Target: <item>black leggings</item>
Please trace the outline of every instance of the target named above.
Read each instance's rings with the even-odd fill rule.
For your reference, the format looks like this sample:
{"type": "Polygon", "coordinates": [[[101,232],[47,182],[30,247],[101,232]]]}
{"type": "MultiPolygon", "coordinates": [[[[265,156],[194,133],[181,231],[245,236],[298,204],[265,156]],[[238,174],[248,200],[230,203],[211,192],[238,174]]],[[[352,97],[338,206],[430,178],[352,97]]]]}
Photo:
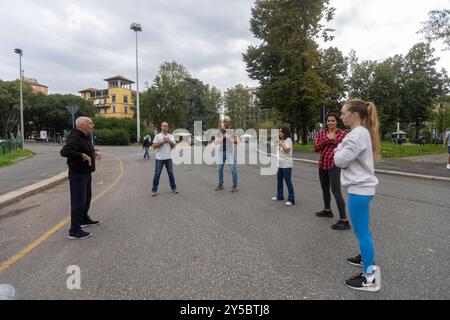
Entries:
{"type": "Polygon", "coordinates": [[[340,168],[334,166],[332,169],[326,170],[319,168],[319,176],[323,194],[325,209],[331,209],[331,203],[330,184],[331,186],[331,190],[333,194],[336,201],[339,212],[340,218],[342,220],[347,220],[345,205],[345,202],[342,196],[341,189],[340,176],[341,172],[340,168]]]}

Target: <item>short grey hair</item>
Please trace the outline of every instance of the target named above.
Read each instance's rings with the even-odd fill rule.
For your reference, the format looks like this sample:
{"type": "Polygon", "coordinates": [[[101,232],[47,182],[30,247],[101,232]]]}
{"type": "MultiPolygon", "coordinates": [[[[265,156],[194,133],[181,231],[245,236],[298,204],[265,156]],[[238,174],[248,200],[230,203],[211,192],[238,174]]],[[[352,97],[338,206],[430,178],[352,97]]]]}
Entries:
{"type": "Polygon", "coordinates": [[[90,118],[86,117],[78,117],[76,120],[76,128],[79,129],[86,120],[90,120],[90,118]]]}

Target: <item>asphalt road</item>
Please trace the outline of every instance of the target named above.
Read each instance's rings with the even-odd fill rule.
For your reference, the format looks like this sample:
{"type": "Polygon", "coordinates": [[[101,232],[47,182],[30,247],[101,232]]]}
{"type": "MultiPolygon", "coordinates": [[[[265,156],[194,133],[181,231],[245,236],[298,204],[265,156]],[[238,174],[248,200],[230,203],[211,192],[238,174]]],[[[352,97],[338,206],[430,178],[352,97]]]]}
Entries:
{"type": "Polygon", "coordinates": [[[50,178],[68,169],[64,159],[58,154],[62,147],[54,144],[28,143],[25,148],[31,150],[37,154],[34,157],[23,160],[18,163],[8,167],[0,168],[0,175],[1,179],[0,188],[0,195],[22,188],[45,179],[50,178]]]}
{"type": "MultiPolygon", "coordinates": [[[[240,192],[231,194],[231,177],[229,169],[225,167],[225,190],[221,192],[212,191],[217,184],[217,167],[204,165],[180,165],[175,167],[175,175],[180,194],[170,193],[167,174],[163,171],[158,197],[151,197],[151,185],[155,161],[144,161],[139,147],[103,148],[104,156],[94,176],[94,196],[106,191],[91,207],[91,216],[103,222],[99,227],[89,229],[95,234],[92,238],[81,241],[71,241],[67,239],[69,225],[65,226],[24,257],[0,273],[0,284],[14,285],[17,299],[324,299],[450,299],[450,218],[450,183],[381,175],[378,194],[372,203],[372,228],[376,249],[376,260],[382,271],[382,291],[377,294],[355,292],[344,286],[344,280],[361,270],[346,263],[345,259],[358,253],[357,243],[351,231],[337,232],[329,228],[335,219],[318,219],[313,213],[323,208],[316,166],[296,162],[294,172],[294,184],[297,204],[289,208],[282,203],[270,201],[276,187],[275,176],[261,176],[258,166],[238,166],[240,192]],[[73,265],[79,266],[81,273],[81,290],[68,290],[66,283],[68,277],[67,268],[73,265]],[[124,169],[121,176],[121,162],[124,169]]],[[[67,183],[0,210],[0,263],[6,261],[69,215],[70,209],[67,183]]]]}

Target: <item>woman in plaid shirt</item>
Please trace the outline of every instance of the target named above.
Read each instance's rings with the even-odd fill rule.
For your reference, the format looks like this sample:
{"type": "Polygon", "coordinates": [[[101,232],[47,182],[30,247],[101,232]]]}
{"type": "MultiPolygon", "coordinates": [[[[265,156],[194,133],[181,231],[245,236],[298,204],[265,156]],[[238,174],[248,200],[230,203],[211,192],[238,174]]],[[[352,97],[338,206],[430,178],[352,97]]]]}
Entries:
{"type": "Polygon", "coordinates": [[[335,166],[334,159],[334,150],[343,140],[346,135],[346,132],[337,128],[338,115],[334,113],[327,114],[327,124],[328,130],[321,130],[315,142],[315,151],[320,152],[319,171],[319,175],[325,208],[322,212],[317,212],[315,216],[322,217],[327,217],[331,218],[334,216],[331,209],[331,203],[330,186],[338,207],[340,219],[336,224],[332,225],[332,229],[337,230],[347,230],[351,228],[347,218],[345,206],[345,202],[342,196],[340,179],[341,169],[335,166]]]}

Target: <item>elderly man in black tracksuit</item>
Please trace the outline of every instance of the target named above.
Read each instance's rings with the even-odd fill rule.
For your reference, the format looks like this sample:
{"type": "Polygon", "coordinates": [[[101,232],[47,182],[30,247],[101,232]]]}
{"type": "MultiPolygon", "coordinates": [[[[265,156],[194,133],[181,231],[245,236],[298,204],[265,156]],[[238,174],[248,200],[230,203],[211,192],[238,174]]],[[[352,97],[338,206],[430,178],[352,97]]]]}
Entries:
{"type": "Polygon", "coordinates": [[[82,230],[82,227],[98,226],[101,222],[91,220],[88,214],[92,193],[92,180],[91,173],[95,171],[95,162],[96,158],[100,159],[100,153],[93,145],[91,141],[91,136],[94,126],[90,118],[84,117],[79,117],[76,121],[76,129],[72,130],[66,143],[60,152],[61,156],[66,157],[69,170],[70,193],[71,201],[71,225],[69,233],[69,239],[84,239],[89,238],[92,234],[82,230]]]}

